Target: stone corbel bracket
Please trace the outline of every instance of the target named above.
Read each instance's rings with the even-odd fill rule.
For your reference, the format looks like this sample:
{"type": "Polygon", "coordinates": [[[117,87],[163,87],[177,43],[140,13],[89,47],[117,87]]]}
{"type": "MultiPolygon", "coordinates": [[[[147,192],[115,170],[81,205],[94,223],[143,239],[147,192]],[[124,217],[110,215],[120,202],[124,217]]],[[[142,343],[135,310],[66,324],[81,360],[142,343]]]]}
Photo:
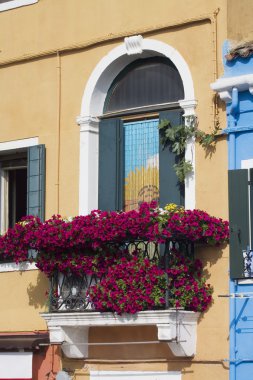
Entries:
{"type": "Polygon", "coordinates": [[[248,75],[244,75],[229,77],[220,78],[210,85],[212,89],[218,93],[221,99],[227,103],[233,102],[232,101],[232,89],[237,87],[238,91],[238,92],[247,91],[249,91],[253,96],[253,74],[246,74],[248,75]]]}
{"type": "Polygon", "coordinates": [[[132,55],[141,54],[143,51],[143,37],[140,35],[134,35],[136,36],[127,37],[124,39],[124,43],[127,55],[132,55]]]}
{"type": "Polygon", "coordinates": [[[156,325],[158,330],[158,340],[162,342],[166,342],[175,356],[191,357],[195,355],[196,351],[197,333],[197,324],[199,313],[189,311],[177,310],[161,310],[157,311],[143,311],[133,315],[126,314],[121,316],[111,313],[88,312],[62,313],[45,313],[41,314],[47,323],[49,331],[51,344],[60,344],[65,355],[69,358],[73,358],[80,359],[88,357],[88,347],[89,327],[104,326],[125,326],[148,325],[156,325]]]}

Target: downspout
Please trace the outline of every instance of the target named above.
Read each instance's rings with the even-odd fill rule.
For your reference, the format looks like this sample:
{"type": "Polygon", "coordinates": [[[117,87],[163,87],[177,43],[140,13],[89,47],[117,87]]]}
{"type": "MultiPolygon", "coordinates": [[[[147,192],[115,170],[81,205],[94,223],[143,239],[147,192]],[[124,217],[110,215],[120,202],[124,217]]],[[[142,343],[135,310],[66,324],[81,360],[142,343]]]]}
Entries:
{"type": "MultiPolygon", "coordinates": [[[[213,32],[212,30],[213,38],[213,49],[214,63],[213,61],[214,67],[214,72],[213,74],[214,78],[214,82],[217,80],[218,76],[218,60],[217,47],[218,43],[217,38],[218,33],[217,28],[217,17],[220,10],[220,8],[218,8],[213,12],[213,16],[211,20],[212,26],[213,32]]],[[[214,97],[213,103],[212,109],[213,107],[213,116],[214,128],[216,128],[219,123],[219,111],[217,97],[218,99],[218,94],[216,93],[214,97]]]]}
{"type": "MultiPolygon", "coordinates": [[[[229,123],[228,127],[233,129],[236,125],[236,116],[238,112],[239,101],[238,100],[238,89],[233,87],[232,92],[232,102],[229,115],[229,123]]],[[[236,169],[236,155],[235,136],[235,132],[231,132],[230,134],[229,132],[229,169],[231,170],[236,169]]]]}
{"type": "Polygon", "coordinates": [[[56,129],[57,127],[56,136],[56,184],[55,182],[56,190],[56,211],[58,215],[60,212],[60,163],[61,133],[61,58],[60,53],[61,52],[57,51],[57,67],[56,65],[57,71],[57,122],[56,129]]]}
{"type": "MultiPolygon", "coordinates": [[[[230,343],[230,380],[236,380],[236,355],[237,351],[236,346],[236,333],[235,329],[236,309],[236,298],[231,296],[233,294],[237,293],[238,287],[236,280],[230,279],[230,327],[229,325],[230,333],[229,331],[230,343]]],[[[236,127],[236,116],[238,112],[239,105],[238,94],[238,89],[233,87],[232,94],[232,102],[229,115],[229,123],[228,127],[236,127]]],[[[229,133],[229,169],[232,170],[236,169],[236,154],[235,133],[229,133]]]]}

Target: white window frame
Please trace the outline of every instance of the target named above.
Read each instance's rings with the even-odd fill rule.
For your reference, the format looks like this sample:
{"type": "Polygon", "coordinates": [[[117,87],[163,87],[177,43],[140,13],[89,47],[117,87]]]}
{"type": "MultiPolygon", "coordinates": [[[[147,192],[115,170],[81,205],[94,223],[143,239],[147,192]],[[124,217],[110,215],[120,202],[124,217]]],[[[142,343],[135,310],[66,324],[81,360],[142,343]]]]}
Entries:
{"type": "Polygon", "coordinates": [[[23,379],[32,380],[32,366],[33,352],[0,352],[0,378],[15,379],[23,379]]]}
{"type": "MultiPolygon", "coordinates": [[[[187,63],[178,51],[171,46],[158,40],[150,39],[141,39],[140,36],[132,36],[141,42],[141,49],[129,55],[128,44],[123,43],[108,52],[100,61],[94,69],[87,82],[84,91],[82,99],[81,112],[76,121],[80,128],[79,185],[79,215],[86,215],[92,210],[98,208],[98,130],[99,118],[103,113],[103,109],[108,90],[116,76],[129,64],[136,59],[136,53],[139,54],[137,58],[142,57],[141,54],[146,58],[152,56],[162,56],[170,59],[177,69],[182,79],[184,90],[184,99],[178,101],[184,112],[186,126],[194,115],[197,104],[194,93],[193,81],[189,67],[187,63]]],[[[191,162],[193,167],[193,172],[186,176],[185,187],[185,209],[194,209],[196,201],[195,198],[195,142],[193,138],[187,142],[185,155],[185,159],[191,162]]]]}
{"type": "Polygon", "coordinates": [[[181,372],[177,371],[164,371],[166,372],[158,371],[90,371],[90,380],[114,380],[118,379],[123,380],[181,380],[181,372]]]}
{"type": "Polygon", "coordinates": [[[29,5],[34,4],[38,2],[38,0],[11,0],[13,1],[9,1],[0,4],[0,12],[3,11],[5,11],[16,8],[29,5]]]}
{"type": "MultiPolygon", "coordinates": [[[[26,148],[38,145],[39,141],[38,137],[29,138],[4,142],[0,142],[0,152],[6,152],[7,155],[9,151],[16,149],[26,148]]],[[[0,187],[1,191],[0,200],[0,217],[1,233],[3,233],[2,229],[4,225],[5,218],[4,209],[7,206],[2,207],[2,205],[5,205],[5,193],[7,176],[6,170],[0,168],[0,187]]],[[[25,262],[20,264],[12,263],[4,263],[0,264],[0,272],[8,272],[24,270],[32,270],[37,269],[34,263],[25,262]]]]}
{"type": "Polygon", "coordinates": [[[1,192],[0,203],[1,201],[0,210],[0,228],[1,234],[2,234],[7,231],[8,227],[9,211],[9,206],[8,208],[9,202],[9,174],[12,169],[20,169],[27,168],[24,166],[18,166],[18,165],[12,168],[1,168],[0,166],[0,176],[1,188],[1,192]]]}

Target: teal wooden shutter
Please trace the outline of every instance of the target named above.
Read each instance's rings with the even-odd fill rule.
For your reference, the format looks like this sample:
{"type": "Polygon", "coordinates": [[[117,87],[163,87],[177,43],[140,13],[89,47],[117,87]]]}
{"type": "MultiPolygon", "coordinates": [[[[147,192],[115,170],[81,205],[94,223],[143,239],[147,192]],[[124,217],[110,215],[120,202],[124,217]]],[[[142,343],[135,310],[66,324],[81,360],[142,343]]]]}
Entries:
{"type": "MultiPolygon", "coordinates": [[[[159,179],[160,201],[159,200],[160,207],[164,207],[167,203],[174,203],[178,205],[184,205],[184,185],[180,185],[173,166],[177,161],[177,155],[170,151],[169,147],[163,147],[160,141],[159,154],[159,179]]],[[[169,120],[172,125],[180,125],[182,122],[182,110],[172,110],[170,111],[166,111],[160,112],[159,117],[160,121],[165,120],[169,120]]]]}
{"type": "Polygon", "coordinates": [[[34,215],[39,217],[43,222],[45,218],[45,145],[36,145],[38,146],[28,147],[27,172],[27,215],[34,215]]]}
{"type": "Polygon", "coordinates": [[[230,277],[233,279],[244,277],[243,270],[243,255],[242,251],[247,249],[249,245],[249,211],[248,176],[248,169],[242,169],[240,170],[231,170],[228,172],[229,188],[229,211],[230,233],[230,277]]]}
{"type": "Polygon", "coordinates": [[[123,127],[120,119],[105,119],[100,121],[99,130],[99,175],[98,198],[98,207],[102,210],[122,210],[124,196],[123,192],[124,188],[123,179],[124,170],[123,155],[123,127]]]}

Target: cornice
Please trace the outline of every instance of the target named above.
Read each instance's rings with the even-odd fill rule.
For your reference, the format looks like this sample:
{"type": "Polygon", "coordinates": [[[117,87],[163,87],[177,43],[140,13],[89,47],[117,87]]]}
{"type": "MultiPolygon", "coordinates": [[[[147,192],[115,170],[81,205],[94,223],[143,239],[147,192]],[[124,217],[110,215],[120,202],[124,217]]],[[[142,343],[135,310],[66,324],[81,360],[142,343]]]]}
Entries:
{"type": "Polygon", "coordinates": [[[76,122],[80,127],[80,132],[89,132],[98,133],[98,129],[99,119],[95,117],[89,116],[79,116],[76,118],[76,122]]]}
{"type": "Polygon", "coordinates": [[[211,83],[210,87],[216,92],[218,93],[221,99],[227,103],[233,102],[232,101],[232,90],[233,88],[237,88],[238,92],[247,91],[249,91],[253,96],[253,74],[246,74],[248,75],[243,75],[224,78],[220,78],[213,83],[211,83]]]}
{"type": "Polygon", "coordinates": [[[135,314],[128,314],[118,315],[114,313],[106,312],[103,313],[99,312],[90,312],[46,313],[41,314],[48,324],[48,326],[59,324],[66,326],[72,326],[73,324],[93,326],[128,325],[151,325],[157,323],[167,323],[169,320],[174,322],[183,319],[189,323],[195,323],[197,313],[189,311],[169,309],[169,310],[142,311],[135,314]]]}
{"type": "Polygon", "coordinates": [[[184,116],[191,116],[195,114],[195,109],[197,105],[197,100],[195,99],[187,99],[183,100],[180,100],[179,103],[180,107],[184,110],[184,116]]]}

